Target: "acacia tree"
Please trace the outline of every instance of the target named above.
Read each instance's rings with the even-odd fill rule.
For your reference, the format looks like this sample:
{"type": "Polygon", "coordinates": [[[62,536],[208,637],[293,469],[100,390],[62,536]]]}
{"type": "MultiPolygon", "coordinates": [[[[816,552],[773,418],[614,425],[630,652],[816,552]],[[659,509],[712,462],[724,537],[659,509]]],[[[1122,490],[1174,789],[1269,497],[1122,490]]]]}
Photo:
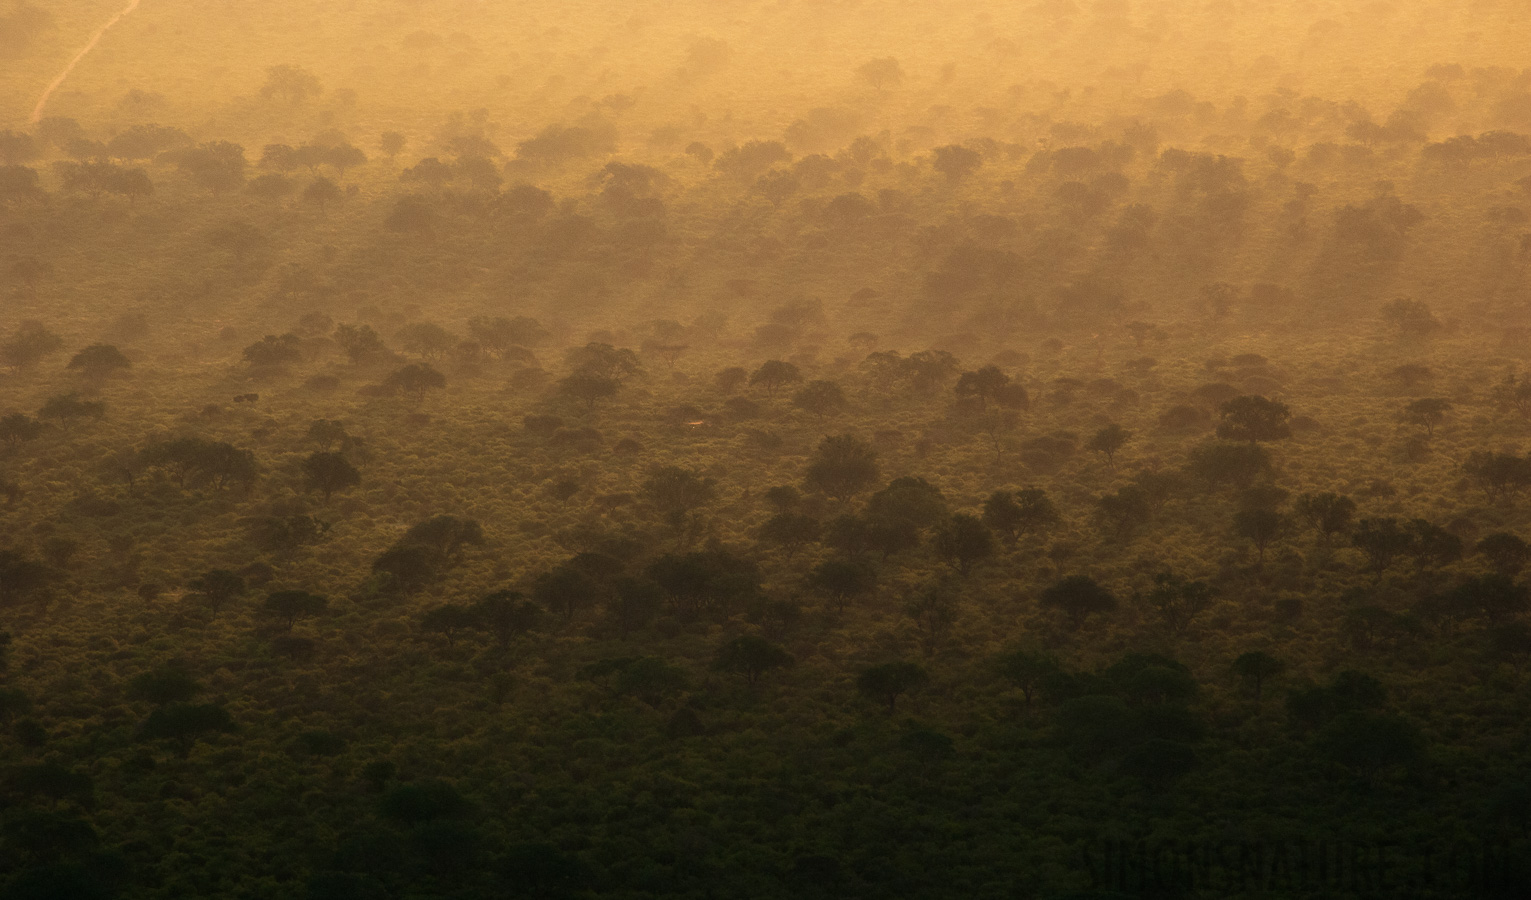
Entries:
{"type": "Polygon", "coordinates": [[[867,444],[852,435],[841,435],[823,438],[804,475],[804,488],[811,492],[824,494],[842,502],[869,488],[878,481],[879,471],[876,452],[867,444]]]}
{"type": "Polygon", "coordinates": [[[360,473],[341,453],[330,451],[317,451],[305,458],[302,465],[308,489],[322,491],[326,504],[334,492],[357,486],[361,483],[360,473]]]}
{"type": "Polygon", "coordinates": [[[1262,690],[1265,683],[1285,671],[1286,665],[1281,660],[1261,651],[1252,651],[1243,654],[1236,659],[1232,666],[1235,673],[1253,692],[1256,703],[1261,702],[1262,690]]]}
{"type": "Polygon", "coordinates": [[[653,470],[642,486],[641,493],[646,502],[658,510],[677,533],[683,532],[696,511],[717,498],[716,480],[676,466],[668,466],[653,470]]]}
{"type": "Polygon", "coordinates": [[[388,375],[382,385],[390,391],[401,391],[411,395],[417,402],[421,400],[427,390],[442,389],[446,386],[445,376],[430,366],[423,363],[414,363],[396,370],[388,375]]]}
{"type": "Polygon", "coordinates": [[[1296,513],[1321,535],[1323,544],[1327,547],[1335,535],[1344,533],[1349,530],[1356,511],[1356,505],[1350,497],[1329,492],[1315,494],[1303,494],[1298,497],[1295,504],[1296,513]]]}
{"type": "Polygon", "coordinates": [[[857,679],[857,688],[862,695],[886,704],[888,713],[893,715],[899,697],[930,682],[929,673],[917,663],[906,661],[894,661],[870,667],[864,670],[857,679]]]}
{"type": "Polygon", "coordinates": [[[1056,658],[1042,653],[1019,649],[1004,652],[997,660],[997,666],[1001,674],[1022,692],[1026,707],[1030,708],[1034,698],[1047,680],[1063,670],[1056,658]]]}
{"type": "Polygon", "coordinates": [[[1008,544],[1013,545],[1021,535],[1043,531],[1058,523],[1061,519],[1054,504],[1042,489],[1028,488],[1016,492],[996,491],[984,502],[983,523],[1000,534],[1008,544]]]}
{"type": "Polygon", "coordinates": [[[1216,432],[1220,439],[1232,441],[1245,441],[1252,444],[1283,439],[1291,437],[1291,429],[1289,424],[1290,410],[1285,404],[1257,395],[1235,397],[1225,402],[1219,408],[1221,419],[1216,432]]]}
{"type": "Polygon", "coordinates": [[[820,380],[809,383],[793,397],[793,405],[820,418],[828,415],[835,415],[844,411],[848,403],[840,386],[835,381],[820,380]]]}
{"type": "Polygon", "coordinates": [[[1274,510],[1265,508],[1249,508],[1237,511],[1234,521],[1234,531],[1239,537],[1249,540],[1255,545],[1258,555],[1258,565],[1263,565],[1267,548],[1281,535],[1285,525],[1285,518],[1274,510]]]}
{"type": "Polygon", "coordinates": [[[73,356],[68,364],[69,370],[78,370],[88,379],[99,382],[115,372],[131,368],[131,363],[117,347],[107,344],[93,344],[79,351],[73,356]]]}
{"type": "Polygon", "coordinates": [[[36,320],[26,320],[19,325],[10,338],[0,345],[0,364],[19,372],[26,370],[63,347],[63,339],[36,320]]]}
{"type": "Polygon", "coordinates": [[[795,663],[794,657],[780,646],[754,635],[742,635],[727,642],[717,651],[712,664],[712,670],[742,675],[748,684],[753,685],[766,673],[775,669],[789,667],[795,663]]]}
{"type": "Polygon", "coordinates": [[[1098,430],[1086,444],[1086,449],[1100,453],[1105,456],[1108,462],[1108,466],[1114,470],[1114,455],[1132,438],[1132,432],[1118,424],[1112,423],[1098,430]]]}
{"type": "Polygon", "coordinates": [[[246,590],[245,578],[228,570],[219,569],[209,571],[191,580],[187,586],[206,601],[211,609],[216,613],[225,604],[243,595],[246,590]]]}
{"type": "Polygon", "coordinates": [[[829,596],[834,602],[836,612],[843,612],[846,603],[852,599],[869,594],[875,589],[877,583],[876,572],[863,561],[843,558],[824,560],[810,573],[807,582],[808,586],[829,596]]]}
{"type": "Polygon", "coordinates": [[[269,594],[262,606],[263,611],[272,616],[282,623],[284,630],[290,630],[299,619],[319,615],[327,608],[328,602],[325,597],[301,590],[283,590],[269,594]]]}
{"type": "Polygon", "coordinates": [[[935,549],[940,556],[963,575],[967,575],[973,565],[993,555],[994,551],[994,542],[992,534],[986,525],[978,518],[967,514],[955,514],[937,530],[935,537],[935,549]]]}
{"type": "Polygon", "coordinates": [[[1434,429],[1445,419],[1446,415],[1452,408],[1452,404],[1449,400],[1441,398],[1424,398],[1410,402],[1403,411],[1402,420],[1407,424],[1424,428],[1428,436],[1433,437],[1434,429]]]}
{"type": "Polygon", "coordinates": [[[1189,580],[1172,572],[1166,571],[1154,575],[1154,586],[1146,597],[1148,605],[1153,609],[1167,628],[1176,636],[1184,635],[1196,617],[1210,608],[1216,592],[1208,583],[1198,580],[1189,580]]]}
{"type": "Polygon", "coordinates": [[[1090,615],[1107,613],[1116,609],[1118,602],[1116,596],[1087,575],[1072,575],[1059,580],[1042,591],[1039,600],[1041,606],[1060,610],[1065,616],[1072,631],[1082,627],[1090,615]]]}
{"type": "Polygon", "coordinates": [[[769,360],[756,369],[749,377],[749,386],[759,387],[766,392],[768,397],[774,397],[777,392],[788,385],[803,381],[801,373],[797,366],[791,363],[779,360],[769,360]]]}

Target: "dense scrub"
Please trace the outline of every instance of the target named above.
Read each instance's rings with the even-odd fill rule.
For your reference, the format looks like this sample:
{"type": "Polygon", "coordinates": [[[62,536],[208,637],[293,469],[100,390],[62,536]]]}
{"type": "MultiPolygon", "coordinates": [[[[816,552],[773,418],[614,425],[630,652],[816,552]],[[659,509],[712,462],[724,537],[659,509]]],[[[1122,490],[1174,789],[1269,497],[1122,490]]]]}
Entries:
{"type": "MultiPolygon", "coordinates": [[[[1119,98],[1028,82],[959,124],[934,108],[949,84],[884,55],[857,57],[844,103],[664,129],[683,98],[706,98],[735,60],[726,44],[693,41],[662,102],[607,97],[579,118],[526,111],[511,142],[483,115],[426,115],[431,66],[479,66],[470,40],[419,32],[397,52],[459,54],[398,78],[422,91],[406,129],[370,99],[285,62],[207,123],[152,97],[0,134],[0,812],[5,889],[17,897],[1085,896],[1099,885],[1098,849],[1119,841],[1392,843],[1404,849],[1388,872],[1428,896],[1520,895],[1531,805],[1526,739],[1531,480],[1527,200],[1531,145],[1523,72],[1430,61],[1357,101],[1272,88],[1250,101],[1104,77],[1119,98]],[[1450,849],[1501,853],[1488,881],[1464,888],[1450,849]]],[[[1061,44],[1125,33],[1111,3],[1076,28],[1070,3],[1032,8],[1061,44]]],[[[9,53],[43,68],[52,27],[18,4],[9,53]]],[[[1349,26],[1287,38],[1312,50],[1349,26]]],[[[1140,37],[1167,26],[1144,12],[1140,37]]]]}

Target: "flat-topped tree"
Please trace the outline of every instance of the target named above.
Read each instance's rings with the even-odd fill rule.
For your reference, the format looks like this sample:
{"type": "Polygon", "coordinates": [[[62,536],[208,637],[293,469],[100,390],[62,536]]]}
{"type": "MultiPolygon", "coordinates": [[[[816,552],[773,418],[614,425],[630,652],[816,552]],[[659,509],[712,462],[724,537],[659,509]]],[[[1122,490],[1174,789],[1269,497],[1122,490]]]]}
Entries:
{"type": "Polygon", "coordinates": [[[114,345],[98,343],[86,347],[76,353],[69,362],[67,368],[81,373],[88,379],[99,382],[116,372],[130,369],[132,364],[124,354],[114,345]]]}
{"type": "Polygon", "coordinates": [[[1118,602],[1116,597],[1092,578],[1084,575],[1071,575],[1058,581],[1042,591],[1039,601],[1041,607],[1059,609],[1065,616],[1071,629],[1076,630],[1082,627],[1091,615],[1110,613],[1117,608],[1118,602]]]}
{"type": "Polygon", "coordinates": [[[857,689],[862,695],[886,704],[888,714],[894,714],[899,697],[929,683],[930,677],[927,671],[917,663],[905,661],[895,661],[866,668],[857,679],[857,689]]]}
{"type": "Polygon", "coordinates": [[[361,481],[360,473],[340,452],[320,451],[311,454],[303,460],[302,467],[308,489],[321,491],[327,504],[333,493],[359,485],[361,481]]]}
{"type": "Polygon", "coordinates": [[[748,684],[754,685],[763,675],[773,670],[792,666],[795,661],[793,656],[781,647],[755,635],[744,635],[731,640],[718,649],[712,665],[714,671],[743,675],[748,684]]]}
{"type": "Polygon", "coordinates": [[[769,360],[756,369],[749,377],[749,386],[759,387],[766,392],[768,397],[774,397],[778,391],[791,384],[798,383],[803,380],[800,370],[792,363],[779,360],[769,360]]]}
{"type": "Polygon", "coordinates": [[[270,593],[261,607],[263,611],[277,619],[289,631],[299,619],[315,616],[325,611],[329,602],[326,598],[306,591],[298,590],[285,590],[270,593]]]}
{"type": "Polygon", "coordinates": [[[1285,404],[1257,395],[1246,395],[1233,398],[1221,404],[1219,410],[1221,418],[1216,434],[1220,439],[1232,441],[1246,441],[1252,444],[1290,438],[1291,430],[1289,423],[1290,411],[1285,404]]]}
{"type": "Polygon", "coordinates": [[[821,493],[842,501],[869,488],[878,481],[879,471],[876,452],[867,444],[852,435],[841,435],[823,438],[805,472],[804,487],[810,492],[821,493]]]}
{"type": "Polygon", "coordinates": [[[63,347],[63,339],[48,329],[41,323],[34,320],[29,320],[21,323],[4,343],[0,345],[0,364],[19,372],[26,370],[63,347]]]}
{"type": "Polygon", "coordinates": [[[417,402],[422,400],[426,391],[444,389],[446,385],[445,376],[430,366],[422,363],[414,363],[400,368],[389,374],[383,382],[384,387],[390,390],[400,391],[409,395],[417,402]]]}

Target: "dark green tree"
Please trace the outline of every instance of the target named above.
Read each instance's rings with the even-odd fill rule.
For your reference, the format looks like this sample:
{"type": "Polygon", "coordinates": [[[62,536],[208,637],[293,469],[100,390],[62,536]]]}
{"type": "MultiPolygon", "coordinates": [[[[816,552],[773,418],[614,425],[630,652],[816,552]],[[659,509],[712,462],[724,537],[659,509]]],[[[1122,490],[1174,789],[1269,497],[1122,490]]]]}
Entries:
{"type": "Polygon", "coordinates": [[[317,451],[305,458],[302,464],[306,485],[309,490],[320,490],[327,504],[333,493],[357,486],[361,483],[360,473],[341,453],[329,451],[317,451]]]}
{"type": "Polygon", "coordinates": [[[804,477],[804,488],[811,492],[825,494],[835,499],[843,501],[867,489],[877,481],[879,474],[876,452],[864,442],[851,435],[824,437],[810,461],[804,477]]]}
{"type": "Polygon", "coordinates": [[[1042,591],[1038,603],[1044,608],[1057,609],[1065,615],[1071,629],[1078,630],[1091,615],[1113,612],[1118,604],[1116,596],[1087,575],[1072,575],[1059,580],[1042,591]]]}
{"type": "Polygon", "coordinates": [[[889,715],[895,713],[897,698],[929,683],[930,677],[927,671],[917,663],[905,661],[895,661],[873,666],[864,670],[857,678],[857,688],[861,695],[886,704],[889,715]]]}
{"type": "Polygon", "coordinates": [[[713,670],[742,675],[748,684],[754,685],[764,674],[778,668],[789,667],[795,663],[793,656],[780,646],[754,635],[742,635],[727,642],[716,652],[712,665],[713,670]]]}

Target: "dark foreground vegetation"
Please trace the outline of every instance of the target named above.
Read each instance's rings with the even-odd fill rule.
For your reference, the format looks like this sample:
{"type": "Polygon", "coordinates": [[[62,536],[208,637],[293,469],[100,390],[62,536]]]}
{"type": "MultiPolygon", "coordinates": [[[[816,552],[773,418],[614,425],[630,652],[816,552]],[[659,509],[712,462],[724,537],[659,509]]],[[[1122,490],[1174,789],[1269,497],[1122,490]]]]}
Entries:
{"type": "MultiPolygon", "coordinates": [[[[1105,113],[1040,83],[1019,85],[971,126],[873,126],[906,76],[891,56],[856,68],[861,100],[804,112],[784,131],[691,142],[685,130],[622,138],[619,101],[501,148],[481,117],[457,115],[416,149],[400,134],[337,119],[321,81],[296,65],[270,69],[245,127],[313,136],[269,142],[142,121],[101,127],[59,115],[0,135],[0,876],[4,897],[867,897],[1315,896],[1269,857],[1240,884],[1195,888],[1175,869],[1155,883],[1112,881],[1101,848],[1134,844],[1269,847],[1316,841],[1396,848],[1386,863],[1326,896],[1526,897],[1531,855],[1531,454],[1531,94],[1523,72],[1436,64],[1384,108],[1274,90],[1237,103],[1176,90],[1133,97],[1105,113]]],[[[693,68],[726,52],[692,46],[693,68]]]]}

